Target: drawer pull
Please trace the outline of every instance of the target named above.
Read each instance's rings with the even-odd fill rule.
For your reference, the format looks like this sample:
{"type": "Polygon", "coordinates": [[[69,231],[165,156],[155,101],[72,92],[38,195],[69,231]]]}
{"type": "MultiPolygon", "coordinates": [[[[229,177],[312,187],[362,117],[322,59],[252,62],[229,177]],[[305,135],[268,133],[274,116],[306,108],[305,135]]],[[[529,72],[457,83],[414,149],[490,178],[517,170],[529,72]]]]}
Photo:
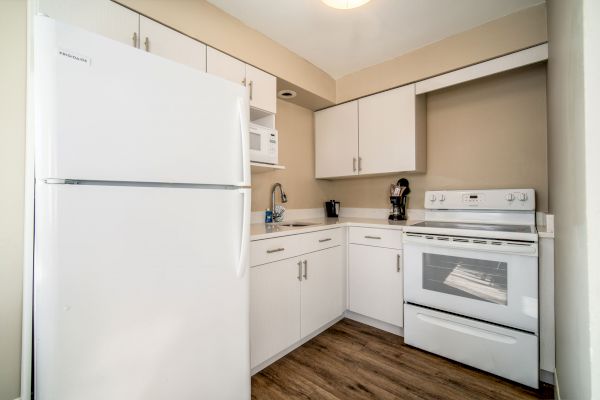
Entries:
{"type": "Polygon", "coordinates": [[[379,236],[373,236],[367,235],[365,236],[364,237],[364,238],[369,239],[375,239],[379,240],[382,238],[379,236]]]}
{"type": "Polygon", "coordinates": [[[265,251],[269,254],[283,251],[286,249],[282,248],[278,248],[276,249],[272,249],[265,251]]]}
{"type": "Polygon", "coordinates": [[[328,242],[326,241],[330,241],[333,239],[329,238],[324,238],[326,239],[321,239],[320,238],[319,243],[328,242]]]}

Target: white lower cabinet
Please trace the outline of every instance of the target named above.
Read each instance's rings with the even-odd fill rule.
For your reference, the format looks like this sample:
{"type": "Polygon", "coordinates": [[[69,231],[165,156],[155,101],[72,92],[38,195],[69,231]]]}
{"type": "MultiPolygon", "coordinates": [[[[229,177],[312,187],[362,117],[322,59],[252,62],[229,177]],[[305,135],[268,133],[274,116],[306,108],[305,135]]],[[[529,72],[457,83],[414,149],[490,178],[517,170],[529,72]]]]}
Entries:
{"type": "Polygon", "coordinates": [[[251,365],[253,367],[261,363],[296,342],[300,339],[300,282],[298,278],[299,268],[297,264],[300,260],[294,259],[287,259],[250,268],[250,331],[251,365]]]}
{"type": "Polygon", "coordinates": [[[403,327],[403,286],[402,253],[401,249],[393,249],[355,244],[349,244],[348,260],[348,309],[359,314],[400,327],[403,327]]]}
{"type": "Polygon", "coordinates": [[[346,284],[343,246],[337,246],[330,248],[299,256],[252,267],[250,271],[250,329],[251,367],[254,368],[343,314],[345,310],[345,288],[346,284]]]}
{"type": "Polygon", "coordinates": [[[303,274],[303,280],[301,286],[301,335],[303,338],[339,316],[345,311],[345,266],[343,262],[343,249],[340,245],[332,248],[305,255],[303,261],[303,274]]]}

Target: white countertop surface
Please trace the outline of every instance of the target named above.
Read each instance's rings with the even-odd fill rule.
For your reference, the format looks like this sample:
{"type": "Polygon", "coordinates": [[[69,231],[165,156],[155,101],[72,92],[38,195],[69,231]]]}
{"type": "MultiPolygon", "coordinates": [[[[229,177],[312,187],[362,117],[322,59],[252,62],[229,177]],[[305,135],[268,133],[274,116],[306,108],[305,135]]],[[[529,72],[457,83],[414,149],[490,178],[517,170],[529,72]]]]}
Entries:
{"type": "Polygon", "coordinates": [[[314,223],[315,225],[296,227],[285,227],[278,223],[273,224],[261,223],[251,224],[251,241],[290,235],[295,234],[312,232],[339,227],[350,226],[354,226],[389,229],[402,230],[404,226],[420,222],[420,220],[399,221],[395,224],[390,224],[387,219],[349,218],[319,218],[315,219],[307,219],[288,221],[282,223],[300,222],[301,223],[314,223]]]}
{"type": "Polygon", "coordinates": [[[547,227],[542,225],[538,225],[536,228],[538,233],[539,238],[554,238],[555,233],[552,230],[551,232],[547,230],[547,227]]]}

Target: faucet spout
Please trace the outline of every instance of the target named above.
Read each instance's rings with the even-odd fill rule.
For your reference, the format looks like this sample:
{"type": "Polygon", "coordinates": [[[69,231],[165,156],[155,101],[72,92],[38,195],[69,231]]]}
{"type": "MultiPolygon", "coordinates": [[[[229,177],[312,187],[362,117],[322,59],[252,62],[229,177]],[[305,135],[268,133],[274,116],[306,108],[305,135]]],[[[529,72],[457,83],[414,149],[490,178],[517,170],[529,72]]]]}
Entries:
{"type": "Polygon", "coordinates": [[[284,191],[282,187],[281,183],[278,182],[273,185],[272,192],[272,211],[275,218],[276,212],[275,214],[276,198],[275,194],[277,189],[278,188],[279,188],[281,200],[282,204],[287,202],[287,196],[284,191]]]}

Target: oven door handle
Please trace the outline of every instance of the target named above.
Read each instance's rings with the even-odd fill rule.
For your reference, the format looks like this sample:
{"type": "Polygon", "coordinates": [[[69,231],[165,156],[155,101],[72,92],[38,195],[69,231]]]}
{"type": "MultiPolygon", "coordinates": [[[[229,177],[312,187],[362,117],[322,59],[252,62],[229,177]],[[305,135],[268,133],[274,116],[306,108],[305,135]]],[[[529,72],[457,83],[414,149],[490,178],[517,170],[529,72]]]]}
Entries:
{"type": "Polygon", "coordinates": [[[476,251],[482,251],[500,253],[515,254],[527,256],[537,256],[538,252],[538,248],[537,243],[533,242],[527,243],[515,243],[499,240],[486,240],[486,242],[494,242],[500,244],[474,243],[471,240],[462,242],[458,240],[465,240],[461,237],[454,241],[452,237],[444,237],[444,240],[437,239],[436,235],[429,235],[417,236],[404,233],[403,242],[406,244],[416,244],[446,248],[471,250],[476,251]]]}

